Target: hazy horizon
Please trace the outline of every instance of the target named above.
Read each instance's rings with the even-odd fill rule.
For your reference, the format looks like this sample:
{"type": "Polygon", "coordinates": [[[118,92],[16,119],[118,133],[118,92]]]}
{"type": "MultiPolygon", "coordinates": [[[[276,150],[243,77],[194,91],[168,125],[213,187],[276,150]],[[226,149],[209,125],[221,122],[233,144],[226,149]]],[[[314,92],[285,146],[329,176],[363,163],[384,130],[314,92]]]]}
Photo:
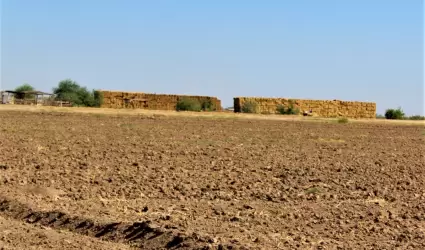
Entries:
{"type": "Polygon", "coordinates": [[[186,0],[138,1],[134,0],[112,1],[93,1],[3,0],[1,8],[1,76],[0,89],[12,89],[24,83],[32,84],[37,90],[50,92],[61,80],[69,78],[90,89],[115,90],[170,94],[205,95],[219,97],[224,107],[233,106],[233,97],[247,96],[356,101],[377,102],[377,113],[383,114],[385,109],[401,107],[409,115],[424,114],[424,97],[423,2],[419,0],[404,1],[400,0],[350,1],[323,0],[273,1],[203,1],[186,0]]]}

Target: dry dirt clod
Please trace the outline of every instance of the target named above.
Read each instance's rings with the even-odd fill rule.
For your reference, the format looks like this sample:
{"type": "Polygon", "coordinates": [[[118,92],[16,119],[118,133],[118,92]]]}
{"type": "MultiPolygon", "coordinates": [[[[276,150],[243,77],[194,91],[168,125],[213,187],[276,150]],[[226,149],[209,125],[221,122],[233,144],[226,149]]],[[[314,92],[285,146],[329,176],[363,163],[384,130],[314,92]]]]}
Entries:
{"type": "Polygon", "coordinates": [[[244,205],[243,208],[248,209],[253,209],[253,207],[249,205],[244,205]]]}

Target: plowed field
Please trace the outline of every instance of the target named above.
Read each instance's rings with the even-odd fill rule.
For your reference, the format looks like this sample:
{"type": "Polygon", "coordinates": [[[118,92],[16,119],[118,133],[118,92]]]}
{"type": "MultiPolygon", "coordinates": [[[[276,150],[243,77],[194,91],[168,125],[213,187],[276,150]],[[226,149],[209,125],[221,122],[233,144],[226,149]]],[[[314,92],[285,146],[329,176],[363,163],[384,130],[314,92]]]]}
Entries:
{"type": "Polygon", "coordinates": [[[422,126],[378,124],[263,120],[247,120],[243,119],[151,116],[136,116],[39,112],[1,111],[0,116],[0,247],[7,249],[425,249],[425,134],[422,126]]]}

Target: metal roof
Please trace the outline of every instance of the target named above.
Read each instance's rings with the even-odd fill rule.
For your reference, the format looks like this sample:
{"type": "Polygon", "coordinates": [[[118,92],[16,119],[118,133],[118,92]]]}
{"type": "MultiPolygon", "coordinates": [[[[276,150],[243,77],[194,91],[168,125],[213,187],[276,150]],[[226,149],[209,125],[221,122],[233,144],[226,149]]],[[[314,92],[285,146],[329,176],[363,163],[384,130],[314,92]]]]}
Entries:
{"type": "Polygon", "coordinates": [[[43,95],[54,95],[52,94],[40,91],[20,91],[4,90],[6,91],[2,91],[6,93],[19,94],[26,94],[43,95]]]}

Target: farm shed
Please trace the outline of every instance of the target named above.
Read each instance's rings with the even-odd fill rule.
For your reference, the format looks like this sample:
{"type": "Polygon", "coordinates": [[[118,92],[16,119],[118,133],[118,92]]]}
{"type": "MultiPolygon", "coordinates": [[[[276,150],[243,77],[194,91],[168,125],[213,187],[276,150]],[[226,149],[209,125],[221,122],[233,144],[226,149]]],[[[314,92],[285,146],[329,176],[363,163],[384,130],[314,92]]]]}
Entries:
{"type": "Polygon", "coordinates": [[[43,104],[43,102],[45,98],[45,96],[52,96],[52,94],[40,91],[17,91],[8,90],[1,92],[1,103],[4,104],[15,104],[34,105],[43,104]]]}

